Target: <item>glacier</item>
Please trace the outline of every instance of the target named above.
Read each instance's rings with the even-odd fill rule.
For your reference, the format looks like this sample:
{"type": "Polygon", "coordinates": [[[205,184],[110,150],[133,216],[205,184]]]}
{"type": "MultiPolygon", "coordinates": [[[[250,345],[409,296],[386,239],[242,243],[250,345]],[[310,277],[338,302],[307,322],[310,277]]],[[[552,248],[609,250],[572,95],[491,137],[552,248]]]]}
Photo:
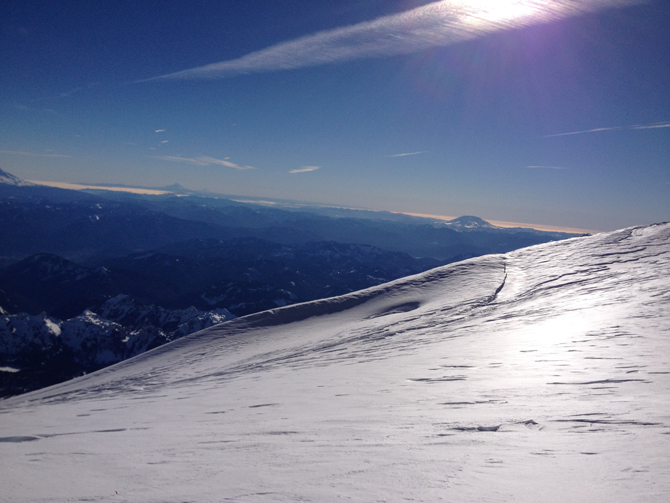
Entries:
{"type": "Polygon", "coordinates": [[[339,297],[284,307],[228,321],[81,378],[0,402],[0,500],[16,502],[111,501],[127,502],[294,501],[630,502],[667,502],[670,492],[670,224],[659,224],[538,245],[505,254],[479,257],[339,297]]]}

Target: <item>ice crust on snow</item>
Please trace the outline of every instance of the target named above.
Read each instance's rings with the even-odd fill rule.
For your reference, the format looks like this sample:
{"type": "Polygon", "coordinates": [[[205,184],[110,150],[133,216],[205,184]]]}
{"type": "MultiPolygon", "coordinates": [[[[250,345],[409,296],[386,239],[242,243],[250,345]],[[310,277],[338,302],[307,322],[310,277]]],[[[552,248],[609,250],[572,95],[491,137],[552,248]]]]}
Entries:
{"type": "Polygon", "coordinates": [[[340,297],[284,307],[226,322],[82,378],[0,402],[0,478],[3,497],[16,502],[93,501],[378,501],[667,502],[670,487],[670,223],[540,245],[505,254],[480,257],[340,297]]]}

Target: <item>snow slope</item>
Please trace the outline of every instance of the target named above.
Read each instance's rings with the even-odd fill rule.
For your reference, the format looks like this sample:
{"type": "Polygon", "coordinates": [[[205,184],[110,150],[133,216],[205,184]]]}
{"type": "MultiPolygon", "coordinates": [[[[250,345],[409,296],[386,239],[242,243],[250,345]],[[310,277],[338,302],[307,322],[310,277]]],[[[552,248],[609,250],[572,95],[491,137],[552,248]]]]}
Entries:
{"type": "Polygon", "coordinates": [[[269,501],[631,502],[668,502],[670,488],[670,223],[534,246],[507,254],[481,257],[341,297],[292,306],[232,320],[82,378],[0,402],[0,500],[16,502],[109,501],[156,502],[269,501]]]}

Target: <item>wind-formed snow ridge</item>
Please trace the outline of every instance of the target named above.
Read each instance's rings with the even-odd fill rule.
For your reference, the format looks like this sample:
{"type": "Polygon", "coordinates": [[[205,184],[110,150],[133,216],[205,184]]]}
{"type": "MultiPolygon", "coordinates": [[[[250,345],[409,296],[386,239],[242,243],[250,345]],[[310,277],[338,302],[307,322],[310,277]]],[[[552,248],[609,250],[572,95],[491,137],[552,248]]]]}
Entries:
{"type": "Polygon", "coordinates": [[[670,224],[659,224],[540,245],[505,254],[476,258],[345,296],[277,309],[229,321],[82,378],[0,402],[0,468],[3,498],[20,502],[93,500],[98,501],[377,501],[666,502],[670,489],[670,309],[670,224]]]}

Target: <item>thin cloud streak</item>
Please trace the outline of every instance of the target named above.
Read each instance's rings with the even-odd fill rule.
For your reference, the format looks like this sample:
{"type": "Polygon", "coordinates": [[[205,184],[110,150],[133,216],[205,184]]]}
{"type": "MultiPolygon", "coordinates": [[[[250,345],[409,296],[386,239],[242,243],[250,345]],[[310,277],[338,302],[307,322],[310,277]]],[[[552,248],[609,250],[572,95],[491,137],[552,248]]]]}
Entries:
{"type": "Polygon", "coordinates": [[[667,123],[657,123],[649,125],[641,125],[631,126],[630,129],[635,130],[653,129],[662,128],[669,128],[670,126],[670,122],[665,122],[667,123]]]}
{"type": "Polygon", "coordinates": [[[626,127],[612,127],[598,128],[587,130],[562,133],[557,134],[545,135],[544,138],[565,136],[572,135],[584,134],[602,132],[606,131],[625,130],[644,130],[648,129],[669,128],[670,126],[670,122],[662,122],[646,125],[637,125],[626,127]]]}
{"type": "Polygon", "coordinates": [[[0,150],[0,154],[18,155],[25,156],[43,157],[62,158],[70,158],[70,155],[54,154],[45,154],[35,153],[20,151],[16,151],[0,150]]]}
{"type": "Polygon", "coordinates": [[[290,170],[289,173],[292,174],[300,173],[309,172],[315,171],[321,168],[321,166],[304,166],[304,167],[297,169],[290,170]]]}
{"type": "Polygon", "coordinates": [[[242,166],[225,160],[221,160],[205,156],[194,158],[188,158],[176,156],[149,156],[147,157],[173,162],[180,162],[192,164],[200,166],[218,165],[232,168],[238,170],[252,170],[257,168],[250,166],[242,166]]]}
{"type": "Polygon", "coordinates": [[[565,167],[549,166],[526,166],[527,169],[547,169],[560,170],[564,170],[569,169],[565,167]]]}
{"type": "Polygon", "coordinates": [[[597,128],[589,130],[578,131],[563,133],[547,135],[543,136],[546,138],[553,137],[559,137],[563,136],[576,135],[590,133],[595,133],[599,132],[617,130],[621,130],[625,128],[619,127],[608,127],[606,128],[597,128]]]}
{"type": "Polygon", "coordinates": [[[610,8],[621,7],[645,2],[645,0],[556,0],[543,2],[536,0],[442,0],[401,13],[385,16],[369,21],[317,33],[274,45],[238,58],[139,81],[144,82],[159,79],[202,79],[231,77],[244,74],[280,71],[369,58],[378,58],[415,53],[432,47],[449,45],[483,36],[496,31],[518,28],[561,19],[610,8]]]}
{"type": "Polygon", "coordinates": [[[20,110],[31,112],[48,113],[55,113],[55,110],[51,109],[39,109],[33,108],[18,104],[17,104],[13,107],[20,110]]]}
{"type": "Polygon", "coordinates": [[[420,151],[416,152],[404,153],[390,155],[384,156],[389,158],[400,157],[409,156],[422,154],[428,152],[426,151],[420,151]]]}
{"type": "Polygon", "coordinates": [[[77,93],[83,89],[80,87],[76,87],[67,92],[64,92],[59,95],[58,98],[63,98],[71,96],[73,94],[77,93]]]}
{"type": "Polygon", "coordinates": [[[223,166],[228,167],[239,170],[252,170],[257,168],[250,166],[242,166],[231,162],[226,160],[221,160],[209,157],[199,157],[198,159],[203,162],[210,164],[223,166]]]}

